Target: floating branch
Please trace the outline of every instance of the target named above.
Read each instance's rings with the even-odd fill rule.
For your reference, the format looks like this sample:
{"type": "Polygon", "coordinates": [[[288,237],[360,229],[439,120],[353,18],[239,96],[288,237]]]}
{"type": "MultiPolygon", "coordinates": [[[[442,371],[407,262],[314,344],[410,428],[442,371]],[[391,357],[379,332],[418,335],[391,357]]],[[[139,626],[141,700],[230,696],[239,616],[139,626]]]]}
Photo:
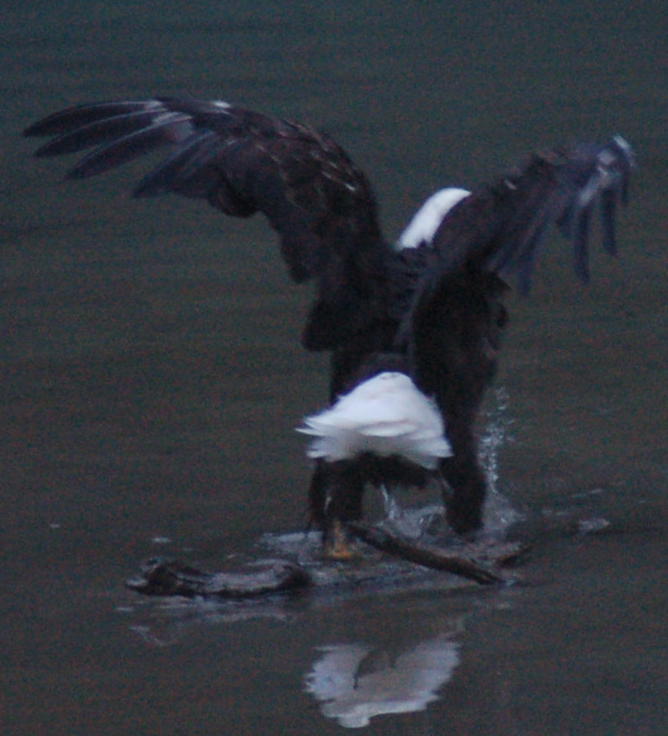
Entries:
{"type": "Polygon", "coordinates": [[[474,580],[482,584],[488,584],[504,582],[505,578],[493,571],[486,565],[472,558],[464,552],[459,552],[420,543],[402,536],[388,532],[378,527],[356,522],[350,522],[346,525],[354,535],[362,541],[383,552],[423,566],[447,572],[474,580]]]}

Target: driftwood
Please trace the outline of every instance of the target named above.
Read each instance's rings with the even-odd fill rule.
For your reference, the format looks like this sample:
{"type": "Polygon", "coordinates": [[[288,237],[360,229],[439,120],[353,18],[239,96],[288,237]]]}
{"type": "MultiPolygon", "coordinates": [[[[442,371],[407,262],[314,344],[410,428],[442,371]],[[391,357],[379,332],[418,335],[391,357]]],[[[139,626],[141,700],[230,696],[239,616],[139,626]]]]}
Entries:
{"type": "Polygon", "coordinates": [[[458,552],[420,543],[397,534],[386,531],[376,526],[356,522],[346,525],[357,538],[379,550],[389,554],[426,567],[449,572],[453,574],[468,578],[482,584],[489,584],[503,582],[504,578],[481,563],[470,557],[464,551],[458,552]]]}
{"type": "MultiPolygon", "coordinates": [[[[178,595],[188,597],[206,597],[228,599],[250,599],[281,592],[295,591],[309,587],[324,589],[328,586],[376,582],[387,575],[387,568],[356,566],[355,563],[325,562],[321,560],[301,564],[285,559],[262,560],[247,566],[243,571],[222,572],[206,572],[178,561],[165,558],[153,558],[144,563],[138,575],[126,581],[126,586],[140,593],[159,596],[178,595]]],[[[484,584],[500,583],[506,581],[499,568],[514,562],[527,551],[528,547],[519,543],[502,543],[484,546],[466,545],[459,548],[443,548],[425,544],[375,526],[356,522],[348,525],[351,533],[365,543],[385,553],[420,566],[448,572],[484,584]]]]}
{"type": "Polygon", "coordinates": [[[247,572],[208,572],[197,569],[174,560],[163,558],[153,558],[143,563],[139,576],[126,581],[126,586],[138,592],[150,595],[179,595],[189,597],[201,596],[235,599],[250,598],[278,592],[303,588],[311,584],[311,577],[302,566],[287,560],[268,560],[253,566],[257,568],[247,572]]]}

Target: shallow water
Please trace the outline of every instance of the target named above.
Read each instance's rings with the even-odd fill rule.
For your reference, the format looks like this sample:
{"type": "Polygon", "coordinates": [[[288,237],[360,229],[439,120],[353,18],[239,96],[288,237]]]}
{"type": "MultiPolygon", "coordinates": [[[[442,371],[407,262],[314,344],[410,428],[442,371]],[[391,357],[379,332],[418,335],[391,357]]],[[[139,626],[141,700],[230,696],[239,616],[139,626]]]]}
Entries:
{"type": "MultiPolygon", "coordinates": [[[[75,2],[59,5],[38,1],[6,9],[3,29],[2,198],[2,417],[4,610],[2,710],[7,734],[341,733],[346,726],[384,734],[665,734],[668,729],[665,588],[668,457],[666,451],[665,127],[658,124],[666,93],[657,82],[666,15],[662,3],[607,3],[426,5],[354,3],[195,3],[75,2]],[[511,298],[512,325],[486,423],[489,470],[497,479],[487,525],[502,528],[513,519],[536,546],[516,585],[490,591],[429,576],[408,588],[364,586],[330,595],[306,595],[243,606],[140,598],[122,586],[144,557],[173,554],[213,569],[235,553],[268,554],[263,537],[302,530],[308,469],[294,425],[323,403],[326,361],[300,351],[297,340],[309,292],[289,285],[271,233],[263,223],[226,221],[204,204],[179,200],[133,201],[124,196],[143,164],[86,184],[59,182],[68,161],[34,161],[18,132],[34,119],[72,103],[156,92],[223,97],[324,126],[343,143],[376,184],[387,234],[397,233],[423,198],[443,184],[472,186],[537,146],[621,132],[636,146],[639,160],[631,207],[620,218],[620,259],[594,258],[591,287],[576,285],[563,244],[551,242],[530,299],[511,298]]],[[[433,498],[412,497],[401,504],[428,505],[433,498]]]]}

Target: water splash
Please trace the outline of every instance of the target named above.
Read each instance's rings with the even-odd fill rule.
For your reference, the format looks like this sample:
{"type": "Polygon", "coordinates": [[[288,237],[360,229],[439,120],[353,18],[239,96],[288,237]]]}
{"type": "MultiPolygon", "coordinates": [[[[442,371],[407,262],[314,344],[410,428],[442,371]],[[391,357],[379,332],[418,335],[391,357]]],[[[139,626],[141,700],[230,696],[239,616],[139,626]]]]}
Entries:
{"type": "Polygon", "coordinates": [[[493,392],[494,401],[491,408],[487,410],[485,431],[480,440],[480,459],[487,478],[489,491],[485,509],[485,531],[492,536],[502,536],[511,525],[523,518],[521,513],[514,508],[499,488],[499,455],[501,447],[508,442],[513,441],[514,437],[511,430],[514,420],[510,414],[508,391],[502,386],[497,386],[493,392]]]}
{"type": "MultiPolygon", "coordinates": [[[[496,387],[492,395],[493,401],[485,416],[485,430],[480,439],[480,460],[488,482],[489,490],[484,513],[484,535],[494,539],[502,538],[512,525],[523,518],[522,514],[515,509],[499,488],[499,456],[501,448],[513,439],[511,428],[514,422],[509,409],[509,398],[507,390],[503,387],[496,387]]],[[[416,508],[403,506],[392,490],[383,486],[379,489],[383,510],[383,523],[389,523],[392,529],[412,538],[419,538],[425,535],[448,539],[452,534],[447,524],[443,507],[439,504],[416,508]]]]}
{"type": "Polygon", "coordinates": [[[509,398],[507,390],[501,386],[494,389],[494,406],[487,411],[487,419],[485,432],[480,439],[480,458],[486,473],[490,489],[494,492],[498,492],[499,466],[499,450],[504,443],[513,439],[509,429],[515,421],[509,416],[509,398]]]}
{"type": "Polygon", "coordinates": [[[383,483],[380,488],[382,496],[384,508],[385,518],[391,521],[398,521],[402,519],[404,515],[404,512],[397,500],[383,483]]]}
{"type": "Polygon", "coordinates": [[[437,519],[441,522],[440,526],[443,526],[445,517],[443,507],[439,504],[432,504],[415,508],[402,506],[398,498],[383,484],[380,489],[382,497],[384,509],[383,523],[389,522],[391,528],[411,538],[421,538],[427,530],[434,525],[434,520],[437,519]]]}

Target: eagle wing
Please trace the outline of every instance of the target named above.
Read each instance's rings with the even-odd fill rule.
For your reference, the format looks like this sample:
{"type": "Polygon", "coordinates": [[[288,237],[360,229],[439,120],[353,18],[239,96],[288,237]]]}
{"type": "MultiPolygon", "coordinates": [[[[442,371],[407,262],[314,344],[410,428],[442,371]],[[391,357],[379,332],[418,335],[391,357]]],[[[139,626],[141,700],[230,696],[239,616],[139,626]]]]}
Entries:
{"type": "Polygon", "coordinates": [[[617,202],[627,203],[630,173],[634,163],[633,153],[628,143],[619,135],[604,145],[578,143],[571,147],[532,155],[525,164],[515,169],[491,184],[482,187],[464,199],[447,213],[434,235],[433,246],[439,257],[441,277],[464,267],[474,267],[506,277],[516,273],[520,291],[527,292],[530,288],[534,265],[550,225],[556,225],[563,235],[571,241],[575,272],[585,283],[589,278],[589,248],[591,216],[596,206],[600,207],[603,248],[613,255],[616,251],[615,223],[617,202]]]}
{"type": "Polygon", "coordinates": [[[189,197],[203,198],[229,216],[246,217],[261,211],[279,235],[281,252],[295,282],[316,278],[319,292],[302,340],[309,349],[331,349],[365,326],[382,296],[383,253],[386,249],[379,227],[376,200],[366,176],[332,138],[305,125],[276,118],[221,101],[203,101],[191,98],[159,97],[147,100],[132,100],[81,105],[53,114],[24,130],[26,136],[50,136],[54,138],[36,151],[37,157],[75,153],[94,147],[67,175],[80,180],[104,172],[158,148],[170,146],[170,154],[135,187],[134,197],[147,197],[172,192],[189,197]]]}
{"type": "Polygon", "coordinates": [[[440,403],[466,403],[474,411],[495,370],[501,336],[507,317],[501,298],[508,287],[505,279],[516,275],[520,291],[528,292],[535,263],[548,229],[554,224],[571,243],[575,272],[584,282],[589,279],[590,224],[594,208],[600,207],[602,244],[607,252],[616,253],[615,219],[617,203],[627,203],[630,172],[635,162],[631,148],[620,136],[603,145],[583,144],[531,156],[525,164],[462,199],[445,214],[430,244],[406,252],[406,258],[422,261],[415,273],[411,304],[404,313],[396,344],[410,352],[423,391],[430,393],[449,392],[454,394],[440,403]]]}

